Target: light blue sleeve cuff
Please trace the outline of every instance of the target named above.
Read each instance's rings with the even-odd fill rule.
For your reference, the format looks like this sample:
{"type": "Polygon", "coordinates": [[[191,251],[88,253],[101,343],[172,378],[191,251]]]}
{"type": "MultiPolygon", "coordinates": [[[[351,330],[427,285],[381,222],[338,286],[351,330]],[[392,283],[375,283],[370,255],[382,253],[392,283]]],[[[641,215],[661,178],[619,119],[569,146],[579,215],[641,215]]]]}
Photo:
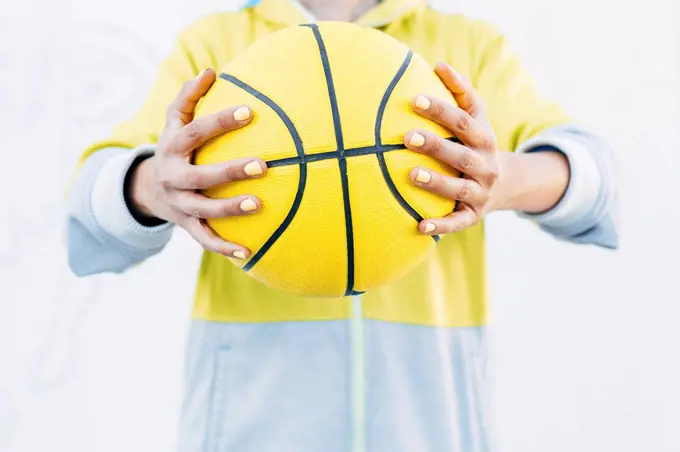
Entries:
{"type": "Polygon", "coordinates": [[[105,272],[120,272],[141,261],[161,251],[170,239],[172,234],[172,224],[166,223],[158,226],[148,227],[140,224],[134,219],[127,206],[124,196],[124,184],[127,173],[134,161],[140,156],[153,154],[154,150],[153,146],[144,146],[131,151],[127,149],[111,148],[98,151],[88,158],[78,172],[67,198],[68,217],[66,227],[67,247],[70,267],[75,274],[81,276],[105,272]]]}
{"type": "Polygon", "coordinates": [[[618,248],[618,232],[615,219],[618,207],[615,178],[613,172],[614,167],[611,152],[604,142],[576,126],[560,126],[548,130],[521,145],[516,151],[523,153],[552,151],[562,153],[569,160],[570,176],[568,186],[562,198],[553,208],[546,212],[538,214],[518,213],[523,217],[537,223],[542,229],[558,238],[575,243],[593,244],[612,249],[618,248]]]}

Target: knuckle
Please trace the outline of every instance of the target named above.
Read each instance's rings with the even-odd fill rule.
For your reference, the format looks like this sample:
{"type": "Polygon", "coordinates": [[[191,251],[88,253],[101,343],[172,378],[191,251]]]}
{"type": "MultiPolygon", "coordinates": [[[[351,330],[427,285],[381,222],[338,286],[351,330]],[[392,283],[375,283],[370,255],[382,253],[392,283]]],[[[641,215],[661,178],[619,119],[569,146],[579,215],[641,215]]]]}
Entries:
{"type": "Polygon", "coordinates": [[[199,141],[201,138],[202,134],[201,130],[199,126],[196,122],[192,122],[188,124],[187,123],[186,130],[187,136],[193,141],[199,141]]]}
{"type": "Polygon", "coordinates": [[[496,145],[496,142],[495,137],[489,134],[486,134],[482,140],[482,145],[484,149],[495,149],[496,145]]]}
{"type": "Polygon", "coordinates": [[[446,227],[446,233],[455,233],[459,231],[459,222],[454,219],[451,221],[447,222],[446,227]]]}
{"type": "Polygon", "coordinates": [[[469,170],[475,165],[476,161],[474,152],[468,147],[464,147],[461,154],[459,164],[461,170],[469,170]]]}
{"type": "Polygon", "coordinates": [[[205,181],[205,178],[203,174],[196,170],[192,170],[187,172],[186,177],[187,183],[191,189],[195,189],[202,188],[205,181]]]}
{"type": "Polygon", "coordinates": [[[439,137],[435,139],[431,140],[431,150],[430,148],[431,153],[436,155],[441,153],[442,147],[442,143],[443,139],[439,137]]]}
{"type": "Polygon", "coordinates": [[[466,201],[469,197],[471,188],[470,187],[470,181],[466,179],[460,179],[460,184],[458,190],[457,198],[462,201],[466,201]]]}
{"type": "Polygon", "coordinates": [[[472,117],[467,113],[466,112],[462,112],[457,119],[456,124],[457,128],[460,130],[464,131],[469,129],[471,125],[472,121],[472,117]]]}
{"type": "Polygon", "coordinates": [[[451,232],[454,233],[458,233],[466,229],[472,225],[472,221],[467,218],[468,217],[461,217],[454,221],[451,228],[451,232]]]}
{"type": "Polygon", "coordinates": [[[222,217],[234,216],[237,212],[238,211],[236,203],[233,201],[225,201],[220,207],[219,212],[222,217]]]}
{"type": "Polygon", "coordinates": [[[171,180],[168,178],[162,178],[164,179],[159,179],[159,183],[162,189],[167,190],[168,190],[171,188],[172,184],[171,180]]]}
{"type": "Polygon", "coordinates": [[[230,182],[235,181],[239,179],[239,172],[237,169],[235,164],[231,162],[227,162],[225,165],[224,169],[226,176],[226,182],[230,182]]]}
{"type": "Polygon", "coordinates": [[[189,209],[191,216],[192,216],[196,218],[203,218],[205,214],[205,213],[204,209],[200,206],[196,205],[197,206],[193,206],[189,209]]]}
{"type": "Polygon", "coordinates": [[[430,179],[424,187],[426,190],[433,191],[442,191],[444,187],[445,183],[442,179],[436,172],[430,170],[426,172],[428,172],[430,176],[430,179]]]}
{"type": "Polygon", "coordinates": [[[163,189],[167,190],[171,188],[173,183],[172,178],[166,173],[162,173],[164,174],[159,175],[157,180],[159,184],[163,189]]]}
{"type": "Polygon", "coordinates": [[[432,106],[432,113],[435,118],[442,118],[444,115],[445,111],[445,107],[443,103],[439,102],[434,102],[432,106]]]}
{"type": "Polygon", "coordinates": [[[474,117],[479,115],[480,111],[480,109],[479,105],[472,103],[468,109],[469,114],[474,117]]]}
{"type": "Polygon", "coordinates": [[[233,124],[232,117],[226,114],[219,114],[217,117],[217,124],[220,130],[225,131],[230,130],[233,126],[233,124]]]}

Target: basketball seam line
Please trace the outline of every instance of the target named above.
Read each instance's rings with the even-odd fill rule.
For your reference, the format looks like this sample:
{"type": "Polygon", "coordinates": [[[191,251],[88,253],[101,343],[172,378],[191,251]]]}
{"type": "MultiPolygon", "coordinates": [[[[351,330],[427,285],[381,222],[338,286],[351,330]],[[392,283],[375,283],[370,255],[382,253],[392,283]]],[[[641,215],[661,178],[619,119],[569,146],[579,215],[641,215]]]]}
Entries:
{"type": "MultiPolygon", "coordinates": [[[[342,156],[346,158],[396,150],[403,150],[408,149],[402,144],[396,144],[394,145],[374,146],[369,146],[345,149],[343,155],[338,150],[334,151],[326,152],[315,154],[305,154],[305,162],[311,162],[334,159],[338,159],[342,156]]],[[[290,157],[266,161],[267,166],[270,168],[299,164],[300,160],[300,157],[290,157]]]]}
{"type": "MultiPolygon", "coordinates": [[[[413,51],[409,49],[404,61],[386,89],[378,109],[375,126],[375,140],[377,147],[381,146],[381,131],[382,121],[386,107],[390,97],[398,83],[407,69],[412,59],[413,51]]],[[[419,223],[424,219],[404,198],[394,183],[389,172],[383,153],[376,153],[377,158],[385,181],[394,197],[406,212],[419,223]]],[[[436,242],[441,238],[437,235],[431,235],[432,239],[436,242]]]]}
{"type": "Polygon", "coordinates": [[[257,263],[285,231],[293,220],[300,206],[306,184],[307,174],[306,162],[304,160],[304,150],[302,141],[293,123],[283,110],[271,99],[259,91],[234,76],[223,73],[219,77],[230,82],[257,98],[271,108],[280,118],[287,128],[296,148],[300,161],[298,188],[292,205],[287,215],[279,226],[275,231],[260,248],[242,268],[243,270],[248,271],[257,263]]]}
{"type": "MultiPolygon", "coordinates": [[[[391,144],[378,146],[374,145],[354,148],[345,149],[343,157],[347,158],[366,155],[383,153],[398,150],[407,150],[408,148],[402,144],[391,144]]],[[[308,163],[319,161],[336,159],[341,158],[340,151],[332,151],[315,154],[305,154],[304,161],[308,163]]],[[[276,159],[266,161],[268,168],[288,166],[296,165],[303,161],[300,157],[288,157],[284,158],[276,159]]],[[[445,140],[457,143],[462,143],[457,138],[452,137],[445,140]]]]}
{"type": "Polygon", "coordinates": [[[354,268],[355,264],[354,259],[354,247],[352,214],[350,200],[348,175],[347,168],[340,116],[334,84],[328,56],[324,42],[318,27],[316,24],[303,24],[302,26],[310,28],[313,33],[318,46],[327,86],[333,121],[335,133],[337,151],[339,152],[338,161],[340,171],[345,217],[346,240],[347,246],[347,282],[345,296],[354,295],[354,268]]]}

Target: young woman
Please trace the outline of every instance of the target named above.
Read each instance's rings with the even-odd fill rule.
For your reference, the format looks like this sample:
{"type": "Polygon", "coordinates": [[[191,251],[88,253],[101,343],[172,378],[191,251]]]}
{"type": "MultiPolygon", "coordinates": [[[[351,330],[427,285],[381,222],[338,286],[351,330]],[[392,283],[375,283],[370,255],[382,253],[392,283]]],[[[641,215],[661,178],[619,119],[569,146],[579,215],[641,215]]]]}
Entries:
{"type": "Polygon", "coordinates": [[[300,4],[287,0],[263,0],[240,11],[210,15],[184,30],[172,54],[164,62],[148,98],[135,116],[85,152],[69,194],[69,257],[74,273],[120,272],[161,251],[175,226],[182,227],[206,249],[199,276],[187,355],[186,392],[180,427],[179,449],[183,452],[213,451],[236,452],[470,452],[490,450],[484,379],[484,329],[487,300],[482,217],[495,210],[515,210],[561,239],[616,248],[617,236],[611,214],[614,191],[606,146],[589,133],[573,125],[557,106],[540,95],[501,35],[487,24],[460,15],[439,13],[420,0],[303,0],[300,4]],[[252,251],[236,243],[225,243],[203,224],[205,218],[256,213],[262,206],[255,195],[215,201],[195,193],[197,189],[267,174],[266,162],[253,158],[200,167],[189,164],[191,152],[210,138],[248,125],[253,113],[249,105],[235,105],[217,114],[193,120],[194,107],[215,80],[215,71],[257,39],[283,27],[318,20],[344,20],[374,27],[398,39],[426,58],[456,99],[458,106],[418,94],[412,104],[417,113],[450,129],[463,143],[456,144],[416,129],[405,134],[404,142],[412,151],[428,153],[466,175],[452,179],[427,168],[413,168],[410,178],[423,189],[459,201],[456,211],[443,218],[425,220],[418,226],[420,233],[445,235],[427,261],[401,281],[363,295],[332,300],[311,300],[280,293],[263,286],[229,263],[224,256],[246,259],[252,251]]]}

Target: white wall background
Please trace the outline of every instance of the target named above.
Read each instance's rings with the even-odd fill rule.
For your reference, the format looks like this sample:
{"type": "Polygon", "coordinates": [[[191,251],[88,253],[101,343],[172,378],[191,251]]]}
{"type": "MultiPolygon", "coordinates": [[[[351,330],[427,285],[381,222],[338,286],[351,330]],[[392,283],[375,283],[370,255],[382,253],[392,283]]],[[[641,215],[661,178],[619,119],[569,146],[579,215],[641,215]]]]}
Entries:
{"type": "MultiPolygon", "coordinates": [[[[676,452],[680,450],[680,287],[680,208],[678,204],[680,157],[680,16],[676,0],[618,1],[467,0],[439,5],[491,20],[507,33],[545,91],[559,99],[571,113],[606,137],[617,150],[622,181],[623,247],[617,254],[558,243],[508,213],[489,220],[490,283],[493,295],[493,371],[496,417],[502,452],[568,452],[635,451],[676,452]]],[[[0,451],[162,452],[171,450],[181,393],[183,345],[200,250],[181,232],[163,255],[125,275],[76,280],[66,270],[59,228],[63,190],[80,150],[132,111],[151,82],[156,67],[180,27],[206,12],[235,7],[234,0],[115,1],[87,0],[2,0],[0,11],[0,371],[0,451]]]]}

